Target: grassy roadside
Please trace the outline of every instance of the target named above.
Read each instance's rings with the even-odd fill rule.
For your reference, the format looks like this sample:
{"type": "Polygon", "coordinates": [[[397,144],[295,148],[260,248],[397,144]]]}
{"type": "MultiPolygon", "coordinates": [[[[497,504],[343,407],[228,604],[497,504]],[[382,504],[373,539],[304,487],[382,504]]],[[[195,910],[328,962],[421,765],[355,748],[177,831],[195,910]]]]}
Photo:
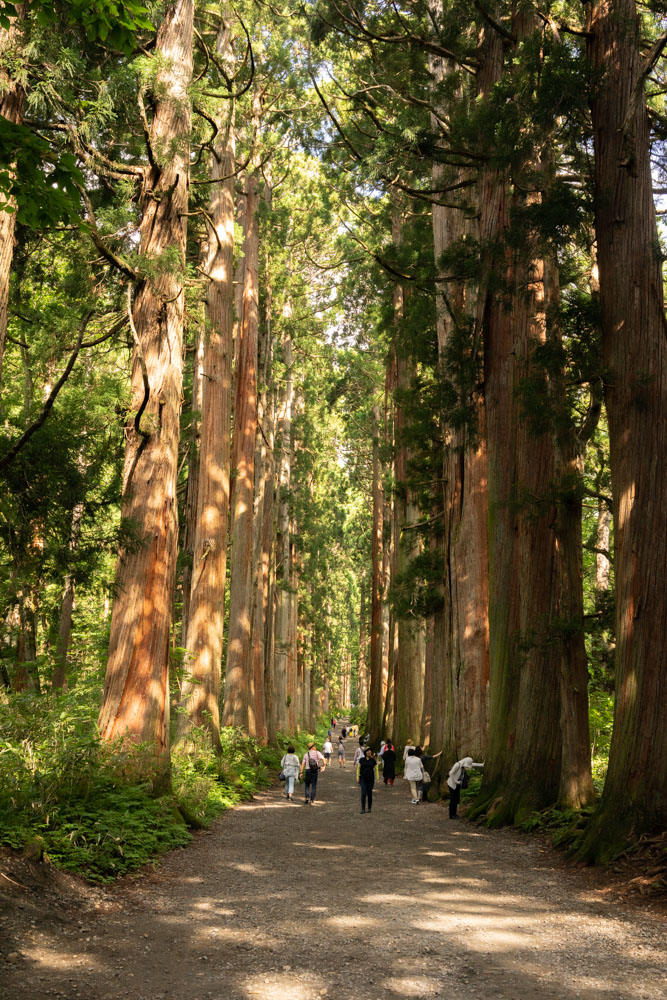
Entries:
{"type": "Polygon", "coordinates": [[[207,827],[219,814],[275,780],[283,753],[291,740],[300,754],[314,737],[320,746],[327,728],[323,723],[314,734],[280,735],[275,747],[263,746],[234,729],[222,730],[222,755],[213,753],[203,732],[193,732],[187,746],[176,746],[172,751],[172,792],[155,798],[148,784],[137,780],[145,748],[135,747],[128,751],[102,744],[98,739],[89,696],[80,689],[57,698],[20,696],[5,700],[0,709],[0,845],[24,851],[35,860],[45,858],[54,866],[103,884],[156,859],[167,850],[189,843],[194,829],[207,827]]]}

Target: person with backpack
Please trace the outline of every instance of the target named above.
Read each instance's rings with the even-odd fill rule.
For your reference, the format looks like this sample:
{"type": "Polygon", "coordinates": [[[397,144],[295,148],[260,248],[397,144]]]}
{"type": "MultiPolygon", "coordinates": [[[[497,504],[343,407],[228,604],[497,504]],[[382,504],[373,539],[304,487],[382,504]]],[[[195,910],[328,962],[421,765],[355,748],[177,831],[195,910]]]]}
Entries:
{"type": "Polygon", "coordinates": [[[314,804],[316,794],[317,782],[320,766],[325,764],[325,760],[322,754],[318,751],[314,742],[310,744],[301,764],[300,777],[305,779],[305,803],[310,805],[314,804]]]}
{"type": "Polygon", "coordinates": [[[359,759],[357,771],[357,780],[360,786],[361,794],[361,813],[372,812],[373,790],[375,779],[375,770],[377,766],[377,761],[370,747],[366,747],[364,756],[359,759]],[[366,810],[366,803],[368,803],[368,807],[366,810]]]}
{"type": "Polygon", "coordinates": [[[457,818],[457,811],[460,799],[462,789],[468,786],[467,770],[471,768],[483,768],[484,763],[474,763],[471,757],[465,757],[455,763],[449,772],[447,782],[450,790],[449,803],[449,819],[457,818]]]}

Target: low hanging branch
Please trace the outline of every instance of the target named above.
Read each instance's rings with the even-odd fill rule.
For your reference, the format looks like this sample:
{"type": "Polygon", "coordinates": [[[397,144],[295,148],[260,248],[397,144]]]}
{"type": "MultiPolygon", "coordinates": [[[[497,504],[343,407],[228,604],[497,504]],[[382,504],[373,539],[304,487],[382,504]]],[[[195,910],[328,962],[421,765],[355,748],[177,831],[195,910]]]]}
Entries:
{"type": "Polygon", "coordinates": [[[95,311],[91,309],[87,311],[81,322],[77,341],[66,366],[61,376],[55,384],[36,420],[31,424],[15,442],[9,450],[0,460],[0,472],[8,467],[28,441],[45,422],[61,389],[67,380],[73,368],[82,345],[86,328],[95,311]]]}

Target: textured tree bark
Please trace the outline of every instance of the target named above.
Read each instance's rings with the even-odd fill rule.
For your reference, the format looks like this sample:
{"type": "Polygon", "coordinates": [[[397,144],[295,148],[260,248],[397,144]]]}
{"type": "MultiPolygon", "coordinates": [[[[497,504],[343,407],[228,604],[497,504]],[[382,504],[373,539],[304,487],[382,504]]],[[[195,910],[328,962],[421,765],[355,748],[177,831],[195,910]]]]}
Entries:
{"type": "Polygon", "coordinates": [[[127,428],[123,488],[122,516],[133,523],[143,544],[134,551],[121,552],[116,573],[117,596],[113,608],[108,662],[99,726],[103,740],[127,739],[150,745],[153,754],[152,775],[156,788],[169,782],[169,683],[168,647],[177,544],[177,510],[176,487],[182,383],[182,348],[184,313],[183,269],[185,264],[186,220],[189,180],[190,107],[188,89],[192,73],[193,0],[180,0],[168,7],[157,34],[155,51],[159,64],[156,77],[154,117],[150,129],[151,163],[145,171],[141,194],[141,255],[151,262],[151,274],[140,281],[136,292],[133,313],[135,348],[132,367],[133,419],[127,428]],[[162,264],[164,253],[175,249],[178,263],[162,264]]]}
{"type": "MultiPolygon", "coordinates": [[[[368,641],[367,632],[366,587],[366,583],[363,579],[361,590],[359,620],[359,645],[357,665],[357,704],[361,710],[368,708],[368,677],[367,654],[368,641]]],[[[379,727],[375,732],[379,734],[379,727]]],[[[378,639],[381,643],[381,634],[378,639]]]]}
{"type": "MultiPolygon", "coordinates": [[[[284,396],[279,416],[278,436],[280,443],[280,453],[278,475],[276,558],[276,598],[274,664],[276,726],[278,730],[286,730],[288,726],[287,709],[288,684],[287,677],[289,606],[289,582],[291,573],[290,564],[289,502],[292,456],[292,438],[291,425],[293,401],[292,354],[292,344],[289,332],[285,330],[283,337],[283,356],[286,369],[284,396]]],[[[287,304],[285,319],[289,319],[291,308],[287,304]]]]}
{"type": "MultiPolygon", "coordinates": [[[[495,824],[520,820],[527,812],[557,801],[561,761],[558,645],[547,640],[560,585],[553,524],[555,517],[550,495],[555,466],[552,435],[535,432],[522,408],[516,391],[521,379],[531,374],[534,346],[546,337],[543,261],[527,247],[513,254],[505,241],[510,212],[507,176],[488,166],[482,175],[480,233],[482,246],[493,248],[482,263],[487,275],[491,269],[503,276],[511,298],[511,309],[503,295],[483,287],[478,306],[477,322],[483,325],[485,350],[484,365],[488,452],[489,510],[489,565],[490,709],[489,742],[482,790],[470,814],[488,813],[488,822],[495,824]]],[[[502,42],[493,31],[481,51],[480,93],[483,97],[503,74],[502,42]]],[[[517,39],[531,35],[535,27],[534,12],[517,12],[513,27],[517,39]]],[[[524,206],[526,185],[518,177],[513,205],[524,206]]]]}
{"type": "Polygon", "coordinates": [[[379,407],[373,407],[373,471],[372,494],[373,500],[371,550],[371,606],[369,682],[367,726],[368,730],[374,740],[383,732],[383,709],[382,630],[383,510],[384,502],[382,485],[379,443],[380,425],[379,407]]]}
{"type": "Polygon", "coordinates": [[[295,555],[295,546],[292,540],[294,533],[294,525],[290,522],[290,551],[289,562],[290,566],[289,587],[287,594],[288,631],[287,666],[288,725],[289,731],[294,732],[297,726],[296,710],[298,702],[297,677],[297,656],[296,652],[297,638],[298,598],[298,574],[295,555]]]}
{"type": "Polygon", "coordinates": [[[228,644],[225,683],[224,722],[225,726],[238,726],[248,732],[252,677],[250,664],[252,613],[252,574],[251,570],[253,525],[255,442],[257,427],[257,375],[259,311],[258,298],[259,228],[258,213],[258,174],[254,169],[248,173],[246,193],[246,213],[245,268],[242,321],[239,336],[239,359],[236,377],[234,409],[234,453],[236,457],[236,476],[233,494],[233,507],[231,529],[231,563],[228,644]]]}
{"type": "MultiPolygon", "coordinates": [[[[0,100],[0,115],[12,124],[22,124],[25,101],[25,92],[21,84],[11,78],[4,67],[21,58],[22,34],[22,23],[25,17],[26,4],[16,5],[16,17],[12,18],[9,29],[0,29],[0,100]]],[[[6,343],[10,275],[14,248],[15,212],[0,211],[0,385],[2,381],[2,368],[6,343]]]]}
{"type": "MultiPolygon", "coordinates": [[[[181,700],[185,711],[180,717],[180,735],[185,736],[192,725],[208,730],[213,748],[220,749],[220,715],[219,711],[227,553],[227,539],[230,487],[231,369],[232,353],[234,217],[234,172],[235,152],[233,107],[221,107],[216,122],[218,131],[211,158],[212,191],[209,208],[212,227],[205,270],[209,277],[207,292],[207,327],[203,345],[199,383],[201,398],[200,444],[197,471],[191,586],[185,646],[187,650],[187,675],[182,687],[181,700]]],[[[233,60],[229,27],[223,24],[217,38],[217,53],[226,65],[233,60]]]]}
{"type": "MultiPolygon", "coordinates": [[[[398,622],[398,656],[394,695],[395,705],[395,719],[394,740],[399,747],[403,747],[409,738],[416,744],[420,737],[424,699],[425,646],[425,623],[415,616],[409,618],[401,617],[398,622]]],[[[404,417],[401,406],[396,404],[396,478],[399,492],[396,499],[399,525],[398,544],[398,575],[405,573],[411,563],[421,552],[419,533],[412,526],[420,520],[419,507],[412,490],[406,481],[407,473],[408,451],[403,439],[404,417]]],[[[407,360],[399,358],[397,362],[397,389],[402,393],[410,386],[410,372],[407,360]]]]}
{"type": "Polygon", "coordinates": [[[595,208],[605,379],[604,395],[608,418],[614,523],[616,598],[616,701],[609,767],[602,800],[588,830],[582,853],[585,858],[604,860],[623,850],[629,837],[664,828],[667,821],[667,673],[664,668],[664,645],[667,632],[667,534],[664,529],[664,512],[667,507],[667,343],[662,278],[652,191],[649,122],[645,104],[638,17],[634,0],[601,0],[590,5],[588,15],[588,54],[598,82],[591,103],[595,159],[595,208]]]}

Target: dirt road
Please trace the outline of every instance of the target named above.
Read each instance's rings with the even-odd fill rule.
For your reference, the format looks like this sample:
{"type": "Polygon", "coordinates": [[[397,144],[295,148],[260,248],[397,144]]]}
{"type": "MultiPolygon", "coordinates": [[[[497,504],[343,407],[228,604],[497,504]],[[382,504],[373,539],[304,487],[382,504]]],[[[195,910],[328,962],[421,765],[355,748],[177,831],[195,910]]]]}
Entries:
{"type": "MultiPolygon", "coordinates": [[[[341,772],[335,764],[320,776],[316,807],[287,803],[278,787],[223,815],[208,834],[199,835],[188,849],[171,853],[159,866],[106,892],[83,893],[80,912],[46,920],[33,901],[19,903],[28,932],[10,945],[14,950],[0,962],[1,1000],[42,1000],[46,997],[89,1000],[172,1000],[315,1000],[320,997],[383,1000],[406,998],[557,998],[561,1000],[663,1000],[667,994],[667,923],[661,914],[614,902],[600,891],[594,872],[567,868],[535,840],[510,831],[488,832],[462,821],[450,821],[441,805],[411,806],[406,782],[399,778],[394,788],[377,787],[372,815],[362,815],[351,767],[341,772]]],[[[5,912],[4,943],[13,927],[5,912]]]]}

